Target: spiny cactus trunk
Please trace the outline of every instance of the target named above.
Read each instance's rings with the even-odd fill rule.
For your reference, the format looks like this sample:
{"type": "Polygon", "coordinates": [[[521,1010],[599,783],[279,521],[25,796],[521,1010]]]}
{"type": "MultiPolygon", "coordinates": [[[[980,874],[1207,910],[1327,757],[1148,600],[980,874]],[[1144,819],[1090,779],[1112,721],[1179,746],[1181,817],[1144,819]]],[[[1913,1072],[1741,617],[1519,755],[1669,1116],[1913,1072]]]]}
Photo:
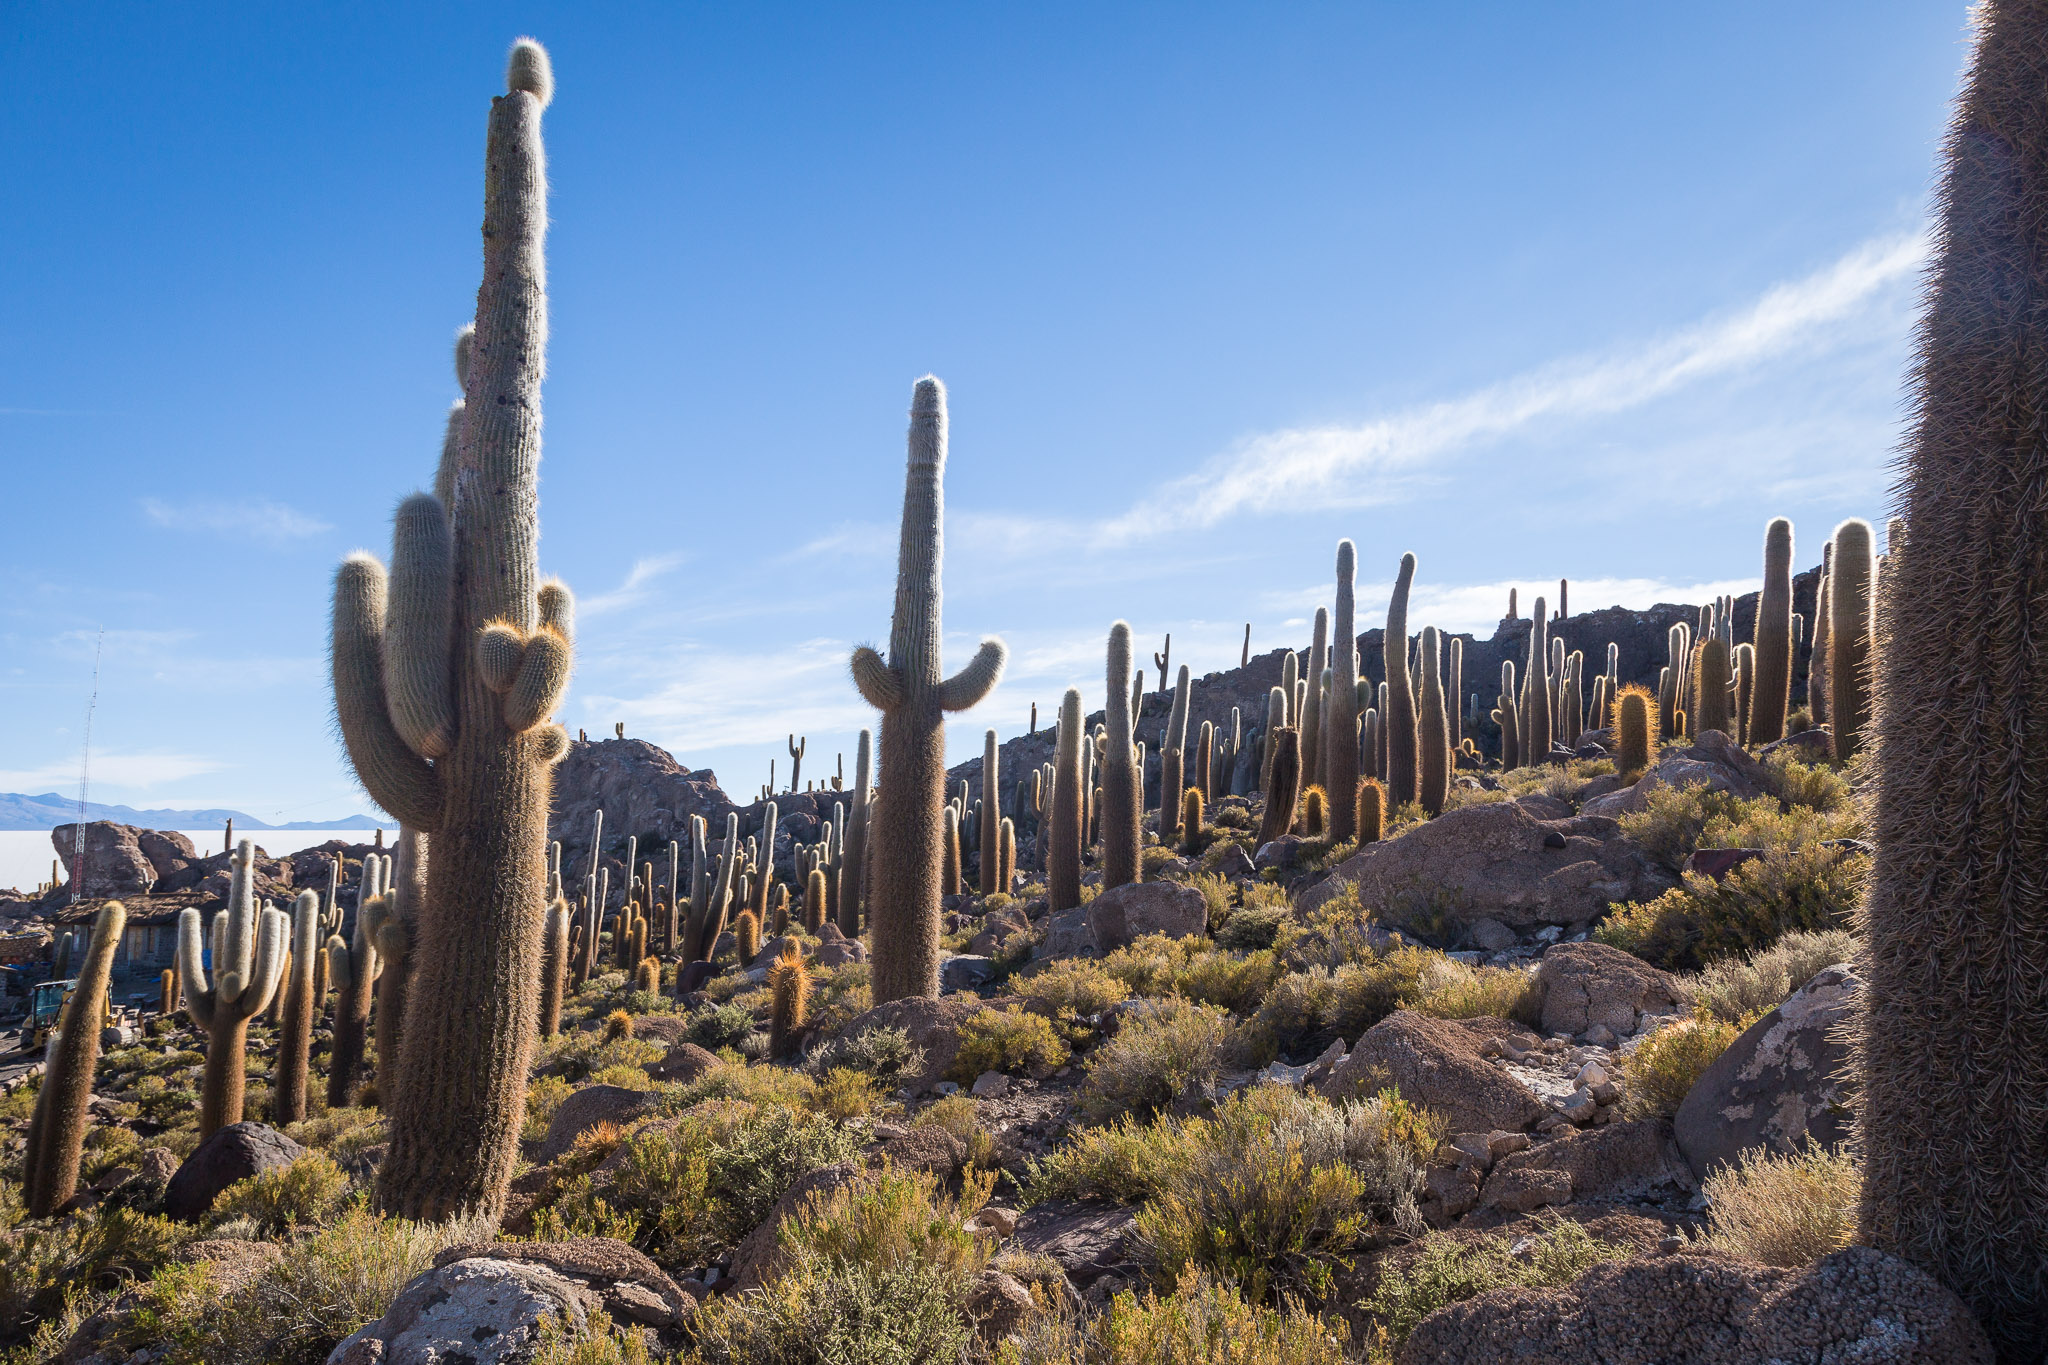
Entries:
{"type": "Polygon", "coordinates": [[[207,1032],[206,1055],[202,1076],[199,1132],[208,1137],[221,1127],[243,1121],[246,1078],[246,1043],[249,1018],[245,1016],[226,1019],[207,1032]]]}
{"type": "Polygon", "coordinates": [[[1789,707],[1793,650],[1792,627],[1792,593],[1793,527],[1789,520],[1777,517],[1767,527],[1764,551],[1764,576],[1753,634],[1755,669],[1747,715],[1747,743],[1762,745],[1783,738],[1785,718],[1789,707]]]}
{"type": "Polygon", "coordinates": [[[838,928],[849,938],[858,938],[861,929],[862,879],[868,834],[870,795],[870,732],[863,728],[858,737],[854,794],[847,816],[848,823],[844,838],[845,849],[839,873],[839,884],[836,896],[838,928]]]}
{"type": "Polygon", "coordinates": [[[1178,842],[1181,817],[1181,796],[1185,783],[1184,751],[1191,683],[1189,667],[1184,664],[1180,667],[1174,689],[1165,743],[1161,752],[1159,835],[1161,843],[1169,847],[1178,842]]]}
{"type": "Polygon", "coordinates": [[[1068,688],[1063,695],[1058,726],[1052,812],[1043,836],[1049,838],[1047,856],[1049,910],[1057,913],[1080,905],[1081,812],[1080,751],[1083,742],[1081,700],[1078,689],[1068,688]]]}
{"type": "Polygon", "coordinates": [[[1448,797],[1451,751],[1449,723],[1440,678],[1440,647],[1438,631],[1432,626],[1424,628],[1422,635],[1422,684],[1416,730],[1418,753],[1418,798],[1426,812],[1433,816],[1441,813],[1448,797]]]}
{"type": "Polygon", "coordinates": [[[66,1003],[57,1035],[47,1050],[44,1075],[30,1125],[23,1162],[24,1197],[31,1218],[49,1218],[76,1193],[94,1075],[100,1051],[102,1021],[98,1015],[107,994],[115,954],[125,927],[126,911],[120,902],[107,902],[96,914],[90,944],[71,999],[66,1003]]]}
{"type": "Polygon", "coordinates": [[[1694,690],[1692,712],[1694,732],[1712,730],[1732,735],[1733,723],[1731,711],[1731,679],[1728,648],[1720,637],[1714,636],[1703,640],[1696,649],[1691,674],[1694,690]]]}
{"type": "Polygon", "coordinates": [[[1132,642],[1129,624],[1119,621],[1111,626],[1106,653],[1106,744],[1102,778],[1103,801],[1100,819],[1102,843],[1102,885],[1105,890],[1139,881],[1142,834],[1142,780],[1136,766],[1131,703],[1132,642]]]}
{"type": "Polygon", "coordinates": [[[568,968],[570,914],[567,902],[559,897],[549,906],[545,937],[538,1032],[542,1038],[550,1038],[559,1032],[561,1011],[568,968]]]}
{"type": "MultiPolygon", "coordinates": [[[[1533,602],[1530,644],[1523,680],[1523,695],[1517,713],[1520,766],[1537,766],[1547,762],[1551,746],[1554,705],[1548,678],[1549,660],[1549,640],[1546,601],[1540,596],[1533,602]]],[[[1399,801],[1399,793],[1393,793],[1393,799],[1399,801]]]]}
{"type": "Polygon", "coordinates": [[[294,907],[292,949],[285,982],[280,988],[284,1009],[278,1040],[278,1057],[273,1082],[274,1123],[279,1129],[305,1118],[314,1005],[312,971],[314,960],[323,954],[320,942],[320,904],[317,894],[309,891],[300,894],[294,907]]]}
{"type": "Polygon", "coordinates": [[[1322,679],[1328,666],[1329,644],[1329,616],[1326,608],[1318,606],[1314,618],[1311,643],[1305,675],[1306,691],[1300,726],[1304,787],[1321,785],[1324,757],[1322,741],[1323,711],[1326,704],[1322,679]]]}
{"type": "Polygon", "coordinates": [[[1838,526],[1834,539],[1833,570],[1830,588],[1830,626],[1829,705],[1835,757],[1846,762],[1862,747],[1871,709],[1872,600],[1875,572],[1871,529],[1867,522],[1853,519],[1838,526]]]}
{"type": "Polygon", "coordinates": [[[1386,705],[1381,709],[1381,724],[1386,736],[1389,797],[1398,806],[1418,799],[1418,746],[1414,682],[1409,672],[1408,637],[1408,606],[1417,560],[1412,553],[1404,554],[1389,605],[1384,639],[1387,691],[1386,705]]]}
{"type": "Polygon", "coordinates": [[[998,814],[1000,755],[996,730],[990,729],[985,732],[984,755],[982,774],[983,812],[978,833],[980,849],[979,886],[982,894],[987,895],[997,891],[1000,869],[1000,825],[998,814]]]}
{"type": "Polygon", "coordinates": [[[1862,642],[1840,638],[1866,618],[1854,603],[1867,584],[1869,533],[1835,539],[1832,701],[1838,746],[1864,732],[1872,750],[1874,858],[1861,920],[1865,982],[1854,1057],[1864,1162],[1859,1240],[1927,1269],[1971,1306],[2010,1365],[2040,1362],[2048,1332],[2048,993],[2048,799],[2048,684],[2040,645],[2048,626],[2048,451],[2040,426],[2048,405],[2048,224],[2048,13],[2039,5],[1997,0],[1979,9],[1976,54],[1947,139],[1935,257],[1918,334],[1915,420],[1897,482],[1908,534],[1889,548],[1880,595],[1874,724],[1863,732],[1854,685],[1862,642]]]}
{"type": "Polygon", "coordinates": [[[1264,808],[1257,843],[1263,845],[1288,834],[1293,825],[1300,788],[1300,751],[1298,730],[1283,725],[1271,734],[1271,762],[1268,769],[1264,808]]]}
{"type": "Polygon", "coordinates": [[[1356,560],[1354,543],[1347,539],[1339,542],[1336,560],[1336,584],[1331,643],[1332,686],[1326,702],[1323,773],[1325,789],[1337,795],[1331,806],[1331,842],[1340,844],[1354,837],[1355,812],[1344,794],[1354,791],[1358,782],[1359,744],[1354,587],[1356,560]]]}

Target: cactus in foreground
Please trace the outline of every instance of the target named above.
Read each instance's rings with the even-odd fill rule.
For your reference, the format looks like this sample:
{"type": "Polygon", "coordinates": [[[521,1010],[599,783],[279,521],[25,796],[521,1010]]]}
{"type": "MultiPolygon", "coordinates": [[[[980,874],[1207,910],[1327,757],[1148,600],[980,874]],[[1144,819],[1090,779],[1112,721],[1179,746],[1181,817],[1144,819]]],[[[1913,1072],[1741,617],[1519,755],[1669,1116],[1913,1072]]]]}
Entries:
{"type": "Polygon", "coordinates": [[[741,967],[750,966],[759,953],[761,944],[761,930],[760,923],[751,910],[743,910],[734,925],[735,952],[741,967]]]}
{"type": "MultiPolygon", "coordinates": [[[[551,1038],[559,1032],[561,1011],[569,965],[571,912],[566,899],[561,895],[559,876],[554,879],[554,895],[548,907],[543,946],[543,962],[538,1030],[542,1038],[551,1038]]],[[[385,1075],[380,1074],[380,1092],[385,1075]]],[[[380,1036],[380,1051],[385,1044],[380,1036]]]]}
{"type": "Polygon", "coordinates": [[[1080,690],[1069,687],[1062,697],[1057,731],[1051,817],[1040,830],[1040,839],[1044,841],[1050,911],[1057,913],[1080,905],[1081,809],[1080,754],[1083,739],[1080,690]]]}
{"type": "Polygon", "coordinates": [[[190,1015],[207,1035],[199,1127],[202,1138],[222,1127],[242,1120],[248,1022],[266,1007],[281,977],[289,930],[286,915],[267,906],[259,911],[254,898],[252,841],[243,838],[230,861],[231,881],[226,907],[215,915],[212,925],[213,977],[207,974],[199,911],[191,906],[180,912],[179,972],[190,1015]]]}
{"type": "Polygon", "coordinates": [[[1106,653],[1106,728],[1100,821],[1102,849],[1102,885],[1105,890],[1139,880],[1142,833],[1142,777],[1138,769],[1133,741],[1133,714],[1131,704],[1132,645],[1129,624],[1117,620],[1110,629],[1106,653]]]}
{"type": "MultiPolygon", "coordinates": [[[[1351,540],[1340,540],[1336,554],[1336,583],[1331,642],[1332,685],[1325,701],[1322,777],[1326,790],[1340,794],[1355,789],[1359,764],[1356,636],[1354,612],[1355,548],[1351,540]]],[[[1330,832],[1333,842],[1341,843],[1353,837],[1353,811],[1340,799],[1333,806],[1330,832]]]]}
{"type": "Polygon", "coordinates": [[[1689,673],[1693,684],[1692,723],[1696,733],[1714,730],[1733,735],[1734,726],[1731,705],[1732,678],[1728,645],[1716,634],[1702,639],[1695,651],[1689,673]]]}
{"type": "Polygon", "coordinates": [[[1843,522],[1834,533],[1830,593],[1829,711],[1836,759],[1847,760],[1862,746],[1871,706],[1872,594],[1875,572],[1871,525],[1857,518],[1843,522]]]}
{"type": "Polygon", "coordinates": [[[321,951],[321,902],[317,892],[303,891],[295,900],[288,963],[277,993],[284,1005],[273,1084],[273,1125],[281,1129],[306,1117],[312,1027],[316,1003],[313,990],[313,965],[321,951]]]}
{"type": "Polygon", "coordinates": [[[1866,729],[1863,668],[1868,626],[1869,528],[1835,538],[1833,720],[1839,752],[1871,749],[1874,854],[1861,921],[1863,989],[1854,1064],[1863,1166],[1859,1240],[1928,1270],[1970,1305],[2006,1362],[2039,1362],[2048,1333],[2048,1135],[2042,1100],[2048,1093],[2048,899],[2048,806],[2039,793],[2048,738],[2040,628],[2048,615],[2048,522],[2042,518],[2048,451],[2042,444],[2045,232],[2039,206],[2048,183],[2048,19],[2039,5],[1996,0],[1977,9],[1974,59],[1951,123],[1917,345],[1913,423],[1897,473],[1907,535],[1890,541],[1879,595],[1883,648],[1874,654],[1876,715],[1866,729]]]}
{"type": "Polygon", "coordinates": [[[1652,738],[1658,726],[1658,700],[1645,688],[1635,683],[1622,687],[1614,702],[1611,724],[1617,770],[1622,778],[1632,781],[1648,768],[1651,758],[1652,738]]]}
{"type": "Polygon", "coordinates": [[[1441,813],[1448,797],[1451,750],[1449,724],[1440,677],[1440,640],[1435,626],[1426,626],[1422,633],[1422,683],[1416,725],[1418,799],[1426,812],[1433,816],[1441,813]]]}
{"type": "Polygon", "coordinates": [[[456,439],[435,485],[447,495],[416,494],[397,508],[391,574],[368,554],[348,558],[335,578],[332,657],[337,719],[357,776],[377,803],[434,840],[396,1069],[406,1078],[390,1110],[390,1147],[378,1175],[378,1201],[386,1211],[423,1220],[499,1212],[517,1155],[537,1023],[551,769],[568,747],[567,733],[549,721],[570,674],[571,598],[559,584],[541,582],[537,565],[541,390],[547,327],[545,276],[546,179],[539,121],[553,89],[547,56],[537,43],[521,39],[508,62],[507,93],[492,101],[486,154],[483,281],[463,371],[464,401],[456,439]]]}
{"type": "Polygon", "coordinates": [[[1271,760],[1267,775],[1265,802],[1257,843],[1262,846],[1289,833],[1293,824],[1300,787],[1300,761],[1299,732],[1292,727],[1282,725],[1269,734],[1271,760]]]}
{"type": "Polygon", "coordinates": [[[1380,708],[1387,755],[1387,773],[1391,799],[1398,805],[1418,799],[1418,745],[1415,680],[1411,676],[1408,649],[1408,606],[1417,560],[1412,553],[1404,553],[1390,599],[1384,637],[1387,693],[1385,705],[1380,708]]]}
{"type": "Polygon", "coordinates": [[[785,940],[779,955],[769,968],[767,984],[771,993],[770,1050],[774,1056],[787,1056],[791,1050],[798,1034],[806,1025],[812,984],[809,969],[796,940],[785,940]]]}
{"type": "Polygon", "coordinates": [[[1361,846],[1384,839],[1386,817],[1388,806],[1388,794],[1382,783],[1376,779],[1368,777],[1360,780],[1356,788],[1353,804],[1357,843],[1361,846]]]}
{"type": "Polygon", "coordinates": [[[119,901],[109,901],[96,912],[91,938],[75,989],[65,1005],[58,1031],[47,1049],[44,1074],[29,1127],[23,1162],[24,1200],[31,1218],[49,1218],[76,1193],[94,1075],[101,1047],[102,1007],[107,994],[115,955],[125,928],[126,909],[119,901]]]}
{"type": "Polygon", "coordinates": [[[634,970],[634,990],[650,993],[657,993],[660,988],[661,969],[659,959],[651,956],[641,958],[634,970]]]}
{"type": "Polygon", "coordinates": [[[881,712],[881,768],[885,775],[869,836],[872,1000],[877,1005],[902,997],[938,995],[939,936],[940,810],[946,801],[942,714],[967,710],[984,699],[999,681],[1007,651],[999,639],[985,639],[971,663],[952,678],[940,678],[943,476],[947,450],[945,390],[937,379],[929,376],[917,382],[912,402],[895,605],[887,661],[869,646],[855,650],[850,664],[861,697],[881,712]]]}
{"type": "Polygon", "coordinates": [[[1787,518],[1775,518],[1767,526],[1764,548],[1764,573],[1753,633],[1756,670],[1747,713],[1747,742],[1762,745],[1783,738],[1785,717],[1789,709],[1793,653],[1792,602],[1793,526],[1787,518]]]}

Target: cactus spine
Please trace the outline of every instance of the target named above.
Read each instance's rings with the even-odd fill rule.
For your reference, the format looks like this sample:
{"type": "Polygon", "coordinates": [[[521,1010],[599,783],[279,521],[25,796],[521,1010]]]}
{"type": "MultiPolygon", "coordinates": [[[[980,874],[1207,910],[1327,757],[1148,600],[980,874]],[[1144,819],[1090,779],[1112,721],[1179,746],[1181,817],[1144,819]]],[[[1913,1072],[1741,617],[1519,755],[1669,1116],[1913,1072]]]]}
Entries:
{"type": "Polygon", "coordinates": [[[1110,629],[1106,654],[1106,743],[1102,781],[1102,885],[1105,890],[1139,880],[1142,833],[1142,780],[1132,742],[1133,716],[1131,705],[1132,642],[1129,624],[1117,620],[1110,629]]]}
{"type": "Polygon", "coordinates": [[[436,480],[448,498],[415,494],[396,512],[391,575],[367,554],[345,560],[335,584],[333,670],[337,717],[356,773],[373,798],[411,827],[436,836],[413,957],[398,1068],[406,1080],[390,1113],[391,1142],[378,1179],[378,1201],[386,1211],[421,1220],[498,1212],[517,1157],[529,1065],[536,1035],[552,765],[567,751],[568,736],[548,720],[568,682],[572,602],[565,588],[538,578],[537,482],[547,313],[544,252],[547,190],[539,120],[553,88],[547,58],[538,44],[521,39],[508,61],[507,93],[492,102],[486,159],[483,281],[462,374],[465,400],[449,467],[436,480]]]}
{"type": "Polygon", "coordinates": [[[1422,683],[1416,725],[1418,799],[1426,812],[1433,816],[1441,813],[1448,798],[1451,751],[1449,723],[1440,676],[1440,639],[1435,626],[1426,626],[1422,632],[1422,683]]]}
{"type": "Polygon", "coordinates": [[[916,384],[912,405],[894,613],[887,662],[871,647],[856,649],[850,664],[862,698],[881,712],[881,766],[888,779],[880,788],[871,836],[872,999],[876,1005],[904,997],[938,995],[939,932],[940,808],[945,802],[943,713],[967,710],[985,698],[1000,678],[1007,651],[999,639],[987,639],[963,671],[942,681],[940,666],[943,475],[947,449],[946,395],[938,379],[927,376],[916,384]]]}
{"type": "Polygon", "coordinates": [[[252,841],[242,839],[230,861],[231,879],[227,906],[215,916],[212,924],[214,976],[207,975],[199,911],[188,906],[180,915],[179,970],[189,1013],[207,1035],[200,1118],[201,1137],[243,1119],[247,1023],[267,1006],[281,976],[288,935],[287,916],[266,906],[260,912],[255,904],[252,867],[254,852],[252,841]]]}
{"type": "Polygon", "coordinates": [[[2048,29],[2039,5],[1993,0],[1975,11],[1975,54],[1949,130],[1916,350],[1913,426],[1896,473],[1906,535],[1891,538],[1880,582],[1874,688],[1863,675],[1869,643],[1869,527],[1854,522],[1837,531],[1832,566],[1832,720],[1839,754],[1870,748],[1875,852],[1861,919],[1863,988],[1854,1063],[1863,1164],[1859,1241],[1917,1264],[1965,1299],[2006,1362],[2039,1362],[2048,1333],[2048,1137],[2041,1104],[2048,1093],[2048,900],[2048,808],[2039,795],[2048,736],[2040,635],[2048,600],[2048,549],[2040,502],[2048,464],[2041,440],[2044,227],[2040,216],[2048,117],[2041,76],[2048,29]]]}
{"type": "Polygon", "coordinates": [[[1175,683],[1165,742],[1161,751],[1161,801],[1159,813],[1159,836],[1161,843],[1170,846],[1178,842],[1181,813],[1181,794],[1185,784],[1184,754],[1191,685],[1190,669],[1184,664],[1180,667],[1175,683]]]}
{"type": "Polygon", "coordinates": [[[1830,590],[1830,615],[1829,712],[1832,724],[1835,756],[1843,761],[1853,757],[1863,743],[1870,716],[1871,680],[1869,672],[1872,647],[1872,591],[1875,574],[1870,524],[1857,518],[1843,522],[1835,531],[1830,590]]]}
{"type": "MultiPolygon", "coordinates": [[[[1339,794],[1353,790],[1357,784],[1359,732],[1357,656],[1354,610],[1355,547],[1349,539],[1340,540],[1336,554],[1336,580],[1331,642],[1332,682],[1326,705],[1323,773],[1325,789],[1339,794]]],[[[1339,799],[1332,810],[1330,837],[1339,844],[1354,836],[1353,812],[1339,799]]]]}
{"type": "Polygon", "coordinates": [[[1050,910],[1057,913],[1080,905],[1081,820],[1080,753],[1083,737],[1080,690],[1071,687],[1063,693],[1056,736],[1056,758],[1051,817],[1041,835],[1048,840],[1046,856],[1050,910]]]}
{"type": "Polygon", "coordinates": [[[1785,718],[1789,708],[1793,649],[1792,596],[1793,526],[1787,518],[1775,518],[1767,526],[1764,547],[1764,573],[1753,632],[1756,670],[1747,717],[1748,742],[1761,745],[1783,738],[1785,718]]]}
{"type": "Polygon", "coordinates": [[[30,1217],[49,1218],[76,1193],[94,1075],[101,1047],[101,1006],[107,995],[114,957],[126,925],[126,909],[119,901],[109,901],[96,914],[90,941],[74,992],[65,1004],[58,1032],[47,1049],[44,1075],[31,1119],[23,1162],[24,1198],[30,1217]]]}
{"type": "Polygon", "coordinates": [[[1612,726],[1619,776],[1632,781],[1648,768],[1651,757],[1652,738],[1658,723],[1658,701],[1647,689],[1635,684],[1629,684],[1621,689],[1614,702],[1612,726]]]}
{"type": "Polygon", "coordinates": [[[306,1114],[311,1035],[316,1004],[313,987],[314,963],[321,953],[321,902],[317,892],[301,891],[294,904],[287,979],[282,981],[277,995],[283,998],[284,1008],[273,1086],[273,1117],[278,1129],[303,1120],[306,1114]]]}
{"type": "Polygon", "coordinates": [[[1271,757],[1267,778],[1264,809],[1257,843],[1262,846],[1289,833],[1293,825],[1300,784],[1299,732],[1292,727],[1282,725],[1269,734],[1271,757]]]}

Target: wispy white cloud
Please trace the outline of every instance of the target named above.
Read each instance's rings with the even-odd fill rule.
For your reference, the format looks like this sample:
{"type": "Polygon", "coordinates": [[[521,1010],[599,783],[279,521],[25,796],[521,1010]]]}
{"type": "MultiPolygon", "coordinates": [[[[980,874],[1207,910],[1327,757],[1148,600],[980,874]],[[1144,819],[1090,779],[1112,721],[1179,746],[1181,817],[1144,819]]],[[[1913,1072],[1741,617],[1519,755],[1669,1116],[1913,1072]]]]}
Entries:
{"type": "Polygon", "coordinates": [[[601,615],[630,607],[646,599],[650,585],[685,562],[687,556],[681,551],[639,558],[619,586],[611,591],[578,600],[578,615],[601,615]]]}
{"type": "Polygon", "coordinates": [[[821,535],[779,556],[777,562],[786,563],[824,557],[879,558],[895,551],[895,528],[872,522],[843,522],[821,535]]]}
{"type": "Polygon", "coordinates": [[[262,497],[238,500],[196,499],[175,503],[147,496],[141,500],[142,511],[152,523],[172,530],[213,532],[240,535],[265,544],[278,545],[308,538],[332,529],[330,524],[273,500],[262,497]]]}
{"type": "MultiPolygon", "coordinates": [[[[145,791],[222,769],[227,765],[205,756],[171,753],[108,752],[91,755],[91,774],[95,789],[106,786],[133,792],[145,791]]],[[[0,789],[38,795],[38,789],[55,789],[61,792],[75,791],[80,769],[77,757],[24,769],[0,769],[0,789]]]]}

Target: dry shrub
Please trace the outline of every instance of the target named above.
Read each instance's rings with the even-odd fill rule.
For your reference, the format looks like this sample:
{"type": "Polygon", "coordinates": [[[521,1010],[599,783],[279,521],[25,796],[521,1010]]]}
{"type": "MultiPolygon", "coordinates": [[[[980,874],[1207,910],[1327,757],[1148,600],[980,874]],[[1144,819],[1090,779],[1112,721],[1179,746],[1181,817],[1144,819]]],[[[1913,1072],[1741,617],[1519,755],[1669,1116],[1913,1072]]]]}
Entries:
{"type": "Polygon", "coordinates": [[[1634,1120],[1673,1116],[1702,1073],[1739,1037],[1746,1024],[1734,1024],[1709,1016],[1675,1021],[1656,1030],[1621,1057],[1622,1108],[1625,1116],[1634,1120]]]}
{"type": "Polygon", "coordinates": [[[1703,1243],[1711,1248],[1766,1265],[1797,1269],[1849,1244],[1855,1235],[1861,1174],[1855,1159],[1846,1153],[1814,1147],[1793,1155],[1772,1155],[1756,1148],[1744,1153],[1739,1165],[1709,1174],[1702,1187],[1711,1209],[1703,1243]]]}
{"type": "Polygon", "coordinates": [[[1115,1036],[1101,1046],[1090,1060],[1087,1078],[1080,1097],[1083,1108],[1099,1118],[1126,1112],[1147,1113],[1167,1106],[1192,1089],[1214,1083],[1233,1058],[1233,1025],[1229,1014],[1220,1008],[1169,997],[1125,1016],[1115,1036]]]}
{"type": "Polygon", "coordinates": [[[1821,971],[1837,963],[1854,961],[1859,945],[1851,931],[1838,929],[1822,931],[1795,931],[1743,960],[1726,960],[1713,964],[1682,982],[1699,1010],[1730,1022],[1758,1017],[1779,1005],[1821,971]]]}

